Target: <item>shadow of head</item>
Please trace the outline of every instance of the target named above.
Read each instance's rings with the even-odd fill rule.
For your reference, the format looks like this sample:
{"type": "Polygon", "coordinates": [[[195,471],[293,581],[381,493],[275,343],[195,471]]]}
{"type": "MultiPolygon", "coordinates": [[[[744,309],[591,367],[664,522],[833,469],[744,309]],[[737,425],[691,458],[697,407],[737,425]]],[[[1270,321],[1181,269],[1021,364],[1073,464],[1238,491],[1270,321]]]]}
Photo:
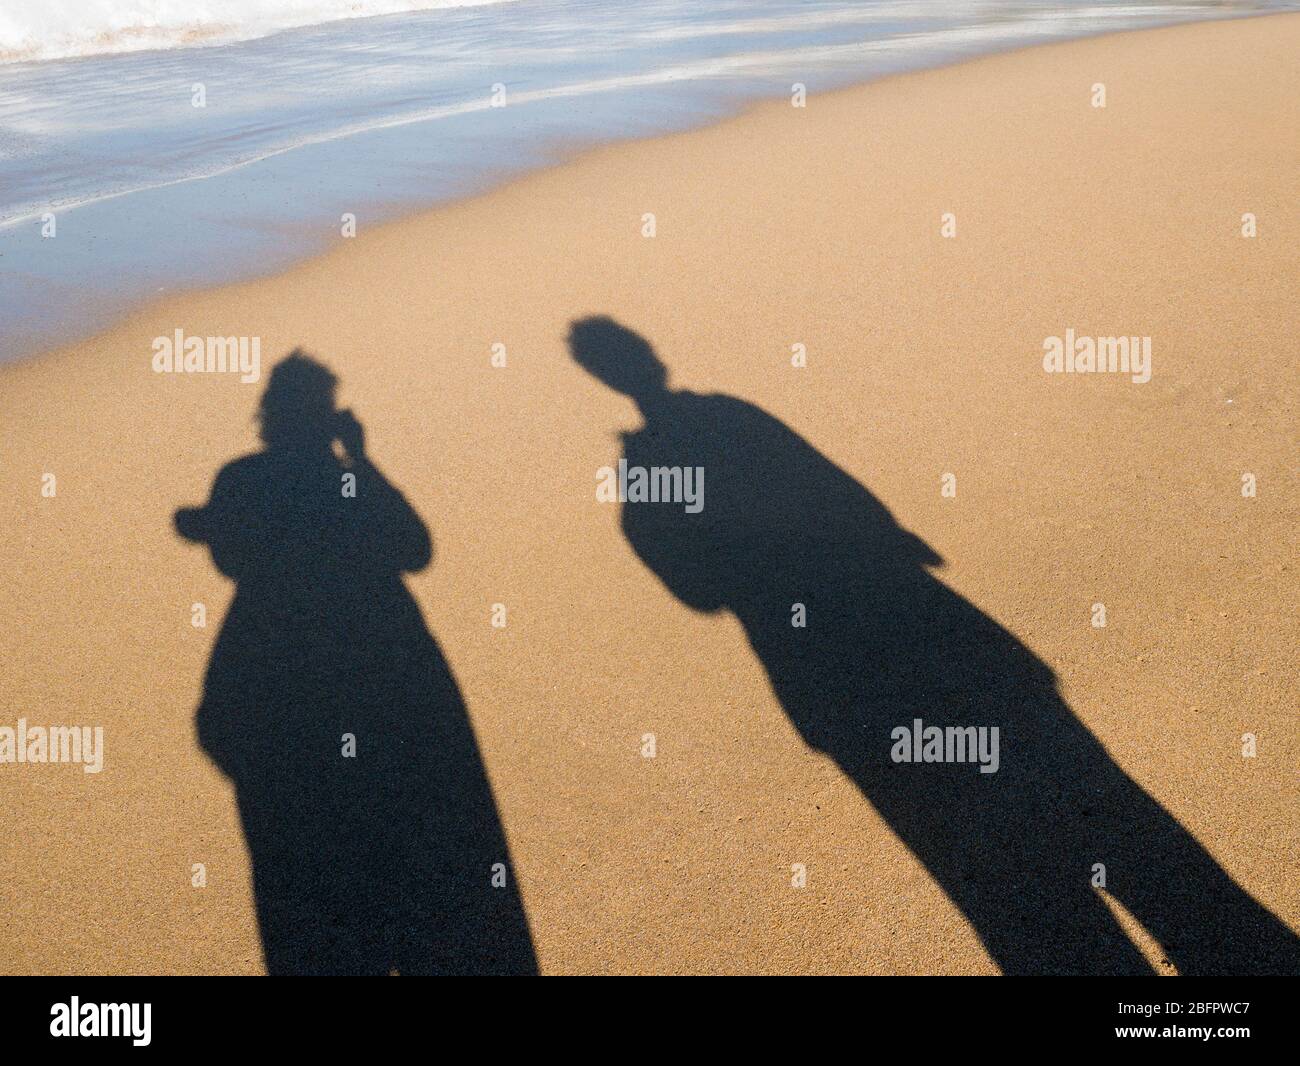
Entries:
{"type": "MultiPolygon", "coordinates": [[[[336,409],[337,376],[322,363],[298,347],[273,367],[259,404],[257,415],[260,437],[268,452],[284,456],[330,449],[335,438],[348,429],[349,415],[336,409]]],[[[211,508],[181,508],[174,514],[174,525],[181,537],[192,542],[210,543],[213,537],[211,508]]]]}
{"type": "Polygon", "coordinates": [[[595,316],[571,322],[567,340],[574,360],[588,372],[609,387],[639,402],[666,391],[667,370],[650,345],[643,337],[606,316],[595,316]]]}
{"type": "Polygon", "coordinates": [[[258,416],[261,440],[269,447],[274,448],[309,443],[329,443],[334,437],[337,426],[336,394],[338,379],[326,366],[300,349],[295,349],[273,368],[259,405],[258,416]]]}

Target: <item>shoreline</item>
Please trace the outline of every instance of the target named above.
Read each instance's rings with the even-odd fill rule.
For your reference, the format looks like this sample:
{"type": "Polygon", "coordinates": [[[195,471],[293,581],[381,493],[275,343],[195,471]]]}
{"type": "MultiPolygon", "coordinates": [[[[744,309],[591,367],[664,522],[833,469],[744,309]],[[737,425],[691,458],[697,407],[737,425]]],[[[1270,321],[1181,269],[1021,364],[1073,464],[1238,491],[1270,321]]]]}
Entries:
{"type": "MultiPolygon", "coordinates": [[[[475,734],[542,972],[997,973],[994,950],[893,824],[784,706],[738,612],[706,609],[659,578],[628,541],[621,507],[598,499],[596,476],[617,463],[648,415],[574,362],[569,323],[603,315],[646,338],[677,391],[758,407],[870,495],[889,517],[878,558],[907,549],[912,584],[971,608],[1029,678],[1248,895],[1290,931],[1300,930],[1294,731],[1295,368],[1300,14],[1185,24],[1032,47],[817,95],[803,111],[772,102],[706,128],[596,148],[483,193],[388,223],[272,276],[162,298],[89,338],[0,368],[7,457],[0,467],[0,522],[9,533],[0,621],[15,638],[0,666],[1,718],[103,728],[102,771],[50,765],[0,772],[0,802],[25,813],[29,830],[0,841],[11,934],[0,953],[3,972],[263,972],[251,862],[231,782],[199,746],[194,720],[234,590],[205,547],[179,537],[173,515],[208,501],[217,471],[260,448],[255,413],[273,364],[303,347],[341,379],[339,402],[364,426],[365,452],[432,534],[434,562],[401,578],[446,661],[475,734]],[[151,342],[180,328],[186,337],[260,337],[260,376],[153,373],[151,342]],[[1152,338],[1143,374],[1044,372],[1045,339],[1152,338]],[[1107,107],[1090,105],[1093,83],[1107,85],[1107,107]],[[204,864],[207,887],[191,887],[192,864],[204,864]]],[[[1153,972],[1170,973],[1187,943],[1163,943],[1137,910],[1119,919],[1153,972]]],[[[933,705],[906,719],[941,722],[944,665],[901,647],[933,705]]],[[[1155,877],[1173,901],[1185,887],[1178,869],[1132,869],[1110,856],[1114,909],[1127,884],[1155,877]]],[[[758,478],[754,496],[817,523],[823,498],[779,498],[758,478]]],[[[1015,729],[1002,730],[995,782],[1023,772],[1015,729]]],[[[1058,767],[1034,767],[1032,794],[1074,787],[1058,767]]],[[[710,472],[704,512],[723,499],[710,472]]],[[[970,725],[1007,725],[990,708],[970,725]]]]}
{"type": "MultiPolygon", "coordinates": [[[[0,373],[8,366],[93,339],[112,330],[134,314],[173,298],[269,279],[335,250],[337,225],[318,233],[315,224],[299,217],[282,225],[280,234],[292,247],[276,244],[265,249],[269,263],[231,263],[219,269],[207,264],[193,280],[170,278],[165,295],[133,298],[97,280],[92,297],[100,309],[87,313],[84,322],[22,327],[32,338],[9,342],[0,336],[0,373]]],[[[468,187],[422,200],[403,193],[366,202],[367,217],[362,228],[367,231],[406,222],[480,198],[540,172],[574,164],[589,153],[678,136],[747,118],[763,109],[789,103],[785,95],[743,94],[740,104],[723,105],[704,97],[696,103],[707,113],[712,108],[723,108],[697,122],[679,115],[670,121],[685,124],[655,132],[551,139],[534,146],[534,161],[514,163],[478,175],[468,187]]],[[[166,180],[155,185],[109,193],[50,210],[59,218],[139,196],[146,199],[138,208],[135,199],[121,220],[110,214],[102,220],[109,230],[127,230],[125,219],[140,213],[150,197],[179,193],[178,209],[185,210],[185,196],[198,197],[203,183],[241,175],[244,171],[299,153],[439,120],[428,117],[398,118],[306,140],[209,173],[166,180]]],[[[1210,23],[1284,17],[1295,12],[1258,11],[1225,14],[1150,27],[1106,30],[1061,40],[1019,42],[964,54],[916,58],[915,65],[860,78],[820,70],[835,86],[812,94],[811,101],[883,82],[1041,48],[1066,47],[1075,42],[1210,23]]],[[[0,234],[12,229],[21,262],[23,242],[32,243],[31,235],[18,235],[17,226],[31,226],[43,216],[37,211],[5,221],[0,234]]],[[[463,118],[476,112],[474,105],[450,105],[449,114],[465,107],[463,118]]],[[[67,286],[70,297],[77,289],[62,277],[52,281],[67,286]]],[[[25,271],[10,272],[11,281],[20,282],[25,271]]]]}

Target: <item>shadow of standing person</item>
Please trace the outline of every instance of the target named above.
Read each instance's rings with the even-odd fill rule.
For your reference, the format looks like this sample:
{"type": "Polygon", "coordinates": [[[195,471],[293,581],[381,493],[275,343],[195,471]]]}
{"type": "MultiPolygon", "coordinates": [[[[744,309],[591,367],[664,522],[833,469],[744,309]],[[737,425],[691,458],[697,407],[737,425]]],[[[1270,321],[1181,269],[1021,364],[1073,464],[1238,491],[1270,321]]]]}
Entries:
{"type": "Polygon", "coordinates": [[[259,411],[264,450],[233,461],[218,473],[207,506],[177,511],[175,526],[185,539],[209,545],[217,568],[237,583],[234,598],[213,650],[196,719],[200,745],[234,784],[253,869],[254,892],[267,969],[273,974],[535,973],[532,943],[493,795],[458,686],[401,575],[427,567],[433,554],[430,536],[419,516],[365,455],[363,428],[350,412],[335,410],[336,376],[318,361],[296,351],[273,368],[259,411]]]}
{"type": "Polygon", "coordinates": [[[835,760],[971,923],[993,959],[1005,973],[1151,973],[1151,967],[1123,931],[1091,881],[1104,865],[1107,891],[1137,918],[1183,974],[1294,973],[1300,965],[1297,936],[1240,888],[1180,824],[1118,766],[1059,696],[1052,671],[1015,637],[927,571],[943,561],[917,537],[900,527],[876,497],[777,419],[738,398],[670,390],[666,368],[643,338],[606,317],[573,322],[568,342],[575,360],[596,378],[637,403],[645,425],[623,437],[628,484],[639,468],[695,468],[700,508],[676,502],[623,502],[621,526],[634,551],[680,601],[698,612],[731,611],[740,622],[786,714],[809,746],[835,760]],[[998,761],[894,761],[917,720],[967,738],[966,727],[999,727],[998,761]]]}

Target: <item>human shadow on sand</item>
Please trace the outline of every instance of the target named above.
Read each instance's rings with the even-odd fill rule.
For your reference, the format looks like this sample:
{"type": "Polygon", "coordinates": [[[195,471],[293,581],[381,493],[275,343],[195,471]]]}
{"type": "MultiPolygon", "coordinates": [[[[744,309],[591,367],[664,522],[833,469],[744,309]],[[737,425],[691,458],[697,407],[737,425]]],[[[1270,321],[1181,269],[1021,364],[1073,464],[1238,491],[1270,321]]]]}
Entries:
{"type": "Polygon", "coordinates": [[[296,351],[273,369],[259,409],[263,450],[231,462],[218,473],[207,506],[177,511],[175,527],[185,539],[209,545],[218,570],[236,582],[235,595],[212,654],[197,715],[198,742],[234,785],[252,863],[256,907],[268,972],[276,974],[534,973],[537,963],[496,805],[456,680],[400,575],[426,568],[433,554],[429,532],[419,516],[365,455],[363,429],[351,412],[335,410],[335,377],[324,365],[296,351]]]}
{"type": "Polygon", "coordinates": [[[1106,891],[1132,913],[1182,974],[1295,973],[1300,957],[1296,935],[1245,892],[1179,823],[1119,767],[1058,694],[1053,672],[1012,634],[929,573],[943,561],[919,538],[900,527],[878,499],[775,417],[740,399],[668,389],[666,369],[644,338],[603,316],[572,323],[569,341],[574,359],[601,382],[636,401],[645,425],[623,437],[627,468],[704,468],[703,509],[691,514],[681,503],[623,503],[622,528],[634,551],[682,603],[700,612],[730,611],[740,621],[782,707],[808,746],[833,758],[964,914],[1001,970],[1017,974],[1151,973],[1152,967],[1130,940],[1091,881],[1103,863],[1106,891]],[[986,774],[973,762],[894,762],[895,728],[911,731],[917,718],[927,727],[1000,727],[999,769],[986,774]],[[806,627],[795,627],[798,603],[806,613],[806,627]]]}

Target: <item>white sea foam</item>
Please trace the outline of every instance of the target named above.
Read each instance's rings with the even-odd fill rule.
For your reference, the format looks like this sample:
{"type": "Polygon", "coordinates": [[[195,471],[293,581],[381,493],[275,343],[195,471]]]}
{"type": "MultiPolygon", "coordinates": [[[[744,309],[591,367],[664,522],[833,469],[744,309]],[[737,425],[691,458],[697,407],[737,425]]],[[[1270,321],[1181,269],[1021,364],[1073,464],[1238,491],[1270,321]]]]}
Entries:
{"type": "Polygon", "coordinates": [[[510,2],[506,0],[6,0],[0,10],[0,62],[27,61],[197,45],[251,39],[286,29],[345,19],[445,8],[468,7],[510,2]]]}

